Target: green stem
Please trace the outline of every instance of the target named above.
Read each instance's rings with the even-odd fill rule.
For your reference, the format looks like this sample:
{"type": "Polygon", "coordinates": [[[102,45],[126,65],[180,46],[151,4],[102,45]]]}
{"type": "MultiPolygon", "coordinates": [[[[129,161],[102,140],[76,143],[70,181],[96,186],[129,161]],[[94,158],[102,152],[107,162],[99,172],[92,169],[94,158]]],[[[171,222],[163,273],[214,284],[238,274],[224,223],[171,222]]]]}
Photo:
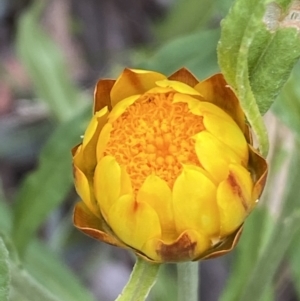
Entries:
{"type": "Polygon", "coordinates": [[[198,293],[199,277],[199,263],[197,262],[189,262],[185,263],[178,263],[177,265],[178,279],[178,301],[199,301],[198,293]]]}
{"type": "Polygon", "coordinates": [[[144,301],[148,295],[152,287],[155,283],[160,265],[156,264],[150,263],[138,257],[132,272],[129,280],[127,284],[124,288],[122,292],[115,301],[144,301]]]}

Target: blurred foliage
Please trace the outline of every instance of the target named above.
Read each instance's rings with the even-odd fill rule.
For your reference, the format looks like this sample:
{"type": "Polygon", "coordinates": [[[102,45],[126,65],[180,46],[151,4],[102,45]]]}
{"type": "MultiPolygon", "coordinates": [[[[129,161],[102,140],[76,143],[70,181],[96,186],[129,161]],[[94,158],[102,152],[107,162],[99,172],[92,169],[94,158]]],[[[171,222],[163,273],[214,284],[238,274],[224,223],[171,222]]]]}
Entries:
{"type": "MultiPolygon", "coordinates": [[[[215,1],[203,0],[179,0],[173,2],[172,8],[169,12],[164,20],[156,25],[156,34],[158,42],[164,43],[169,40],[184,36],[201,30],[219,26],[217,19],[223,16],[225,16],[234,0],[219,0],[215,1]]],[[[198,44],[193,44],[194,48],[198,44]]]]}
{"type": "Polygon", "coordinates": [[[216,4],[216,2],[208,0],[180,0],[175,2],[173,8],[169,13],[164,21],[157,26],[157,35],[159,40],[162,41],[170,40],[182,36],[187,35],[200,29],[201,30],[202,28],[210,18],[214,8],[216,4]]]}
{"type": "Polygon", "coordinates": [[[298,63],[295,67],[293,71],[292,75],[289,79],[278,99],[273,106],[273,110],[290,129],[300,138],[300,117],[299,119],[300,113],[300,88],[299,84],[300,72],[300,64],[298,63]]]}
{"type": "Polygon", "coordinates": [[[37,94],[42,100],[46,102],[54,117],[61,121],[68,119],[80,104],[79,93],[66,71],[67,70],[61,54],[58,48],[48,36],[44,32],[38,24],[42,10],[45,5],[45,1],[36,1],[29,10],[22,15],[19,20],[16,45],[20,58],[27,69],[30,70],[30,76],[34,85],[37,94]]]}
{"type": "MultiPolygon", "coordinates": [[[[8,201],[0,188],[0,300],[23,301],[83,301],[94,301],[91,280],[104,281],[106,274],[97,275],[96,267],[104,268],[104,263],[117,263],[120,269],[130,267],[132,260],[125,252],[108,251],[103,245],[94,249],[92,242],[71,229],[69,218],[66,226],[63,220],[70,210],[67,200],[72,190],[72,172],[70,150],[80,139],[90,115],[92,92],[88,91],[88,103],[84,93],[72,80],[64,61],[60,48],[41,26],[40,19],[45,4],[42,0],[34,2],[20,17],[17,25],[16,46],[19,58],[25,67],[34,87],[34,100],[46,105],[50,113],[44,130],[39,122],[31,128],[19,127],[18,131],[7,129],[1,123],[0,132],[2,144],[0,148],[0,160],[5,160],[12,152],[26,154],[24,145],[28,142],[27,136],[34,141],[43,134],[47,141],[40,152],[36,168],[23,179],[12,199],[8,201]],[[70,267],[67,263],[80,264],[70,267]],[[81,283],[89,281],[88,286],[81,283]]],[[[278,294],[277,281],[283,262],[291,272],[289,281],[294,285],[300,300],[300,264],[299,260],[300,244],[300,213],[298,207],[300,171],[300,90],[299,86],[300,68],[298,64],[273,106],[273,111],[287,127],[283,135],[293,132],[292,147],[288,148],[284,139],[276,134],[272,139],[273,150],[270,156],[271,168],[267,187],[260,205],[248,219],[240,242],[231,255],[224,257],[223,265],[230,268],[228,279],[219,279],[225,284],[219,301],[267,301],[276,300],[278,294]],[[277,188],[274,184],[285,168],[289,171],[281,184],[284,189],[282,196],[273,193],[277,188]],[[275,215],[272,210],[276,197],[280,204],[275,215]]],[[[165,18],[153,25],[154,44],[130,49],[129,59],[134,67],[157,70],[168,75],[184,65],[201,79],[219,71],[216,49],[220,36],[219,22],[226,14],[233,1],[215,0],[177,0],[171,5],[165,18]]],[[[159,278],[148,300],[154,301],[172,301],[176,299],[176,273],[173,265],[166,265],[160,270],[159,278]]],[[[235,69],[243,31],[251,19],[246,13],[239,26],[227,23],[228,36],[227,45],[234,40],[234,51],[221,59],[221,66],[230,65],[228,70],[235,69]]],[[[255,80],[261,70],[252,66],[262,51],[253,44],[248,47],[250,57],[249,68],[254,90],[261,86],[255,80]]],[[[269,106],[282,86],[288,73],[283,73],[274,86],[267,85],[261,95],[272,94],[269,106]]],[[[276,33],[272,38],[259,30],[260,39],[270,39],[269,46],[284,46],[276,40],[276,33]]],[[[289,47],[300,47],[299,36],[293,42],[289,47]]],[[[265,63],[260,66],[272,64],[265,51],[265,63]]],[[[237,76],[229,71],[228,77],[235,81],[237,76]]],[[[201,290],[210,290],[215,288],[201,286],[201,290]]],[[[251,6],[257,1],[245,1],[251,6]]],[[[117,57],[112,69],[119,64],[117,57]]],[[[265,76],[270,77],[271,72],[267,71],[265,76]]],[[[291,300],[286,292],[285,300],[291,300]]],[[[281,1],[282,6],[288,1],[281,1]]],[[[106,301],[104,293],[102,301],[106,301]]]]}
{"type": "Polygon", "coordinates": [[[199,31],[193,34],[186,35],[180,38],[176,38],[166,43],[157,50],[151,57],[147,58],[143,57],[142,62],[137,64],[139,68],[153,70],[166,74],[171,74],[183,66],[185,66],[200,78],[204,78],[218,71],[216,46],[220,36],[220,32],[218,28],[213,30],[199,31]],[[199,51],[201,52],[201,56],[199,58],[199,51]]]}
{"type": "Polygon", "coordinates": [[[80,114],[76,115],[72,119],[60,124],[49,139],[40,155],[39,163],[39,167],[24,180],[19,190],[15,200],[16,204],[14,208],[14,222],[13,237],[20,254],[24,252],[28,243],[32,237],[51,210],[57,207],[66,197],[69,192],[73,182],[72,173],[72,166],[70,154],[71,148],[78,142],[78,138],[84,130],[90,111],[90,107],[89,110],[83,110],[80,114]],[[30,211],[26,210],[29,206],[30,211]]]}

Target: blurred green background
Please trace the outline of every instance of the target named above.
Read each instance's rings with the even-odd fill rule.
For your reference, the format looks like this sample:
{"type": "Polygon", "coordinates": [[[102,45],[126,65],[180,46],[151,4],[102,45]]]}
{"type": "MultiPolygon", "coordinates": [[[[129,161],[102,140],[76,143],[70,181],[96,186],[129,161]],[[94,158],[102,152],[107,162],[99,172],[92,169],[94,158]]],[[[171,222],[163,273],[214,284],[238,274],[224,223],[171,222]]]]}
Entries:
{"type": "MultiPolygon", "coordinates": [[[[216,48],[220,35],[220,22],[226,15],[233,0],[110,0],[54,0],[50,1],[14,0],[0,0],[0,300],[25,301],[109,301],[115,299],[127,281],[135,260],[132,254],[93,240],[76,231],[72,224],[72,211],[77,198],[73,186],[70,150],[79,140],[90,117],[94,85],[99,77],[114,77],[125,67],[132,67],[150,69],[169,74],[184,66],[191,70],[200,80],[218,71],[216,48]]],[[[200,299],[207,301],[265,301],[278,300],[293,301],[300,300],[300,187],[300,84],[300,65],[298,64],[289,80],[270,111],[266,114],[265,119],[270,138],[271,149],[268,159],[271,165],[267,186],[258,207],[247,220],[242,238],[235,251],[221,258],[200,263],[200,299]]],[[[176,265],[168,264],[161,267],[159,279],[149,297],[150,301],[176,301],[176,265]]]]}

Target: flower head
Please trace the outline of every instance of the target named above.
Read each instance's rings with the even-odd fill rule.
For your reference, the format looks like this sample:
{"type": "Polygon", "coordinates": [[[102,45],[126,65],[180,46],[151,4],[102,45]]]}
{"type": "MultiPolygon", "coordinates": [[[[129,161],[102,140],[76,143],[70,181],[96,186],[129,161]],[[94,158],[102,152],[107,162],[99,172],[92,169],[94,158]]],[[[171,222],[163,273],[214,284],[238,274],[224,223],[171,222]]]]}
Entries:
{"type": "Polygon", "coordinates": [[[215,257],[229,252],[236,244],[245,219],[254,207],[263,189],[267,172],[267,163],[252,146],[251,134],[237,98],[220,73],[200,82],[186,69],[181,69],[168,78],[160,73],[149,71],[125,69],[117,80],[99,80],[95,91],[94,114],[86,131],[82,143],[73,149],[73,162],[76,189],[82,200],[75,206],[74,221],[75,226],[88,235],[113,245],[133,249],[138,255],[155,262],[173,262],[215,257]]]}

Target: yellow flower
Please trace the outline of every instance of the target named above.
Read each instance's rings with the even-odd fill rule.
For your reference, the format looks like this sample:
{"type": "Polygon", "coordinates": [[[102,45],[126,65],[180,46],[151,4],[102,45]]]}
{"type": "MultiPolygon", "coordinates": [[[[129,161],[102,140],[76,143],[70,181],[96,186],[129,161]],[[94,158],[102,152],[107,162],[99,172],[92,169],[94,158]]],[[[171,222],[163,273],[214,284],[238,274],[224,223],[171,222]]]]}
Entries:
{"type": "Polygon", "coordinates": [[[252,146],[251,134],[237,98],[220,73],[200,82],[187,69],[181,69],[168,77],[156,72],[140,70],[125,69],[117,80],[99,80],[95,91],[94,114],[86,131],[82,143],[73,149],[74,176],[76,189],[82,201],[76,205],[74,215],[74,225],[88,235],[113,245],[132,249],[140,256],[152,262],[174,262],[216,257],[228,252],[236,245],[245,219],[254,207],[263,189],[267,173],[267,163],[252,146]]]}

